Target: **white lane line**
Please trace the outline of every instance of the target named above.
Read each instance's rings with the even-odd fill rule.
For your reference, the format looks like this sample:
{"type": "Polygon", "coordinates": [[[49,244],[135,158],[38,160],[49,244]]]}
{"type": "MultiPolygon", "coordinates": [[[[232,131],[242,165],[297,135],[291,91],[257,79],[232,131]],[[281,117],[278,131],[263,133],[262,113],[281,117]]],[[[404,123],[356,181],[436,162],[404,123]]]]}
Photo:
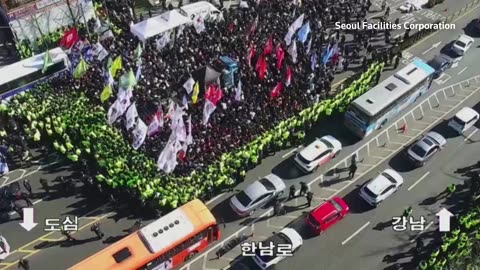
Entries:
{"type": "Polygon", "coordinates": [[[420,178],[408,188],[408,192],[409,191],[412,189],[420,182],[430,174],[429,170],[428,172],[427,172],[420,178]]]}
{"type": "Polygon", "coordinates": [[[423,234],[425,232],[432,226],[434,222],[432,220],[424,229],[424,230],[420,232],[417,236],[413,238],[410,242],[411,243],[415,242],[417,238],[423,234]]]}
{"type": "Polygon", "coordinates": [[[457,75],[459,75],[465,71],[468,67],[464,67],[462,70],[457,73],[457,75]]]}
{"type": "Polygon", "coordinates": [[[301,148],[301,146],[300,146],[298,147],[297,147],[293,149],[286,153],[287,154],[282,155],[282,159],[286,158],[287,157],[291,154],[297,150],[301,148]]]}
{"type": "MultiPolygon", "coordinates": [[[[31,203],[34,205],[39,203],[44,200],[42,199],[40,199],[31,203]]],[[[17,213],[14,211],[13,211],[8,214],[11,216],[15,214],[17,213]]]]}
{"type": "Polygon", "coordinates": [[[476,129],[464,139],[465,142],[469,140],[478,130],[479,129],[476,129]]]}
{"type": "Polygon", "coordinates": [[[44,166],[41,165],[36,168],[36,169],[13,180],[7,183],[2,184],[2,186],[16,182],[23,179],[24,178],[36,173],[37,172],[44,168],[47,168],[60,162],[54,162],[49,164],[48,164],[44,166]]]}
{"type": "Polygon", "coordinates": [[[212,203],[221,197],[225,194],[227,193],[222,193],[218,195],[211,199],[207,202],[204,204],[208,205],[212,203]]]}
{"type": "Polygon", "coordinates": [[[321,188],[328,191],[336,192],[340,191],[339,190],[328,188],[321,188]]]}
{"type": "Polygon", "coordinates": [[[354,237],[358,234],[370,224],[370,222],[368,222],[365,224],[356,231],[341,243],[343,245],[344,245],[354,237]]]}
{"type": "MultiPolygon", "coordinates": [[[[244,226],[224,239],[216,245],[207,250],[197,257],[193,259],[184,265],[179,269],[184,270],[189,269],[190,265],[201,259],[205,258],[213,251],[217,249],[224,243],[230,240],[246,229],[253,226],[257,221],[272,213],[273,211],[270,207],[270,210],[268,210],[261,215],[256,218],[247,225],[244,226]]],[[[349,181],[348,184],[342,187],[339,192],[337,192],[328,198],[333,197],[347,188],[356,181],[349,181]]],[[[334,168],[344,164],[351,157],[349,156],[343,160],[337,163],[337,164],[330,168],[330,170],[334,168]]],[[[432,123],[425,123],[429,125],[423,130],[427,130],[436,123],[438,122],[439,117],[434,117],[428,116],[437,120],[432,123]]],[[[365,146],[371,143],[383,133],[383,132],[378,135],[365,143],[360,148],[365,146]]],[[[306,184],[310,185],[321,179],[323,179],[323,175],[321,175],[306,184]]],[[[387,148],[382,149],[392,151],[385,159],[385,160],[391,157],[398,150],[391,150],[387,148]]],[[[474,95],[480,88],[479,86],[467,96],[465,100],[474,95]]],[[[357,180],[367,173],[371,171],[374,167],[373,167],[360,174],[356,178],[357,180]]],[[[459,103],[450,110],[447,114],[449,113],[459,106],[462,103],[459,103]]],[[[391,125],[385,129],[388,130],[397,124],[398,120],[395,124],[391,124],[391,125]]],[[[428,99],[436,95],[436,91],[426,98],[428,99]]],[[[421,103],[411,110],[412,111],[423,105],[423,103],[421,103]]],[[[406,145],[410,144],[414,140],[412,139],[405,144],[406,145]]],[[[457,85],[463,83],[464,81],[457,83],[457,85]]],[[[228,265],[226,269],[230,268],[228,265]]],[[[410,112],[406,112],[407,115],[410,112]]]]}

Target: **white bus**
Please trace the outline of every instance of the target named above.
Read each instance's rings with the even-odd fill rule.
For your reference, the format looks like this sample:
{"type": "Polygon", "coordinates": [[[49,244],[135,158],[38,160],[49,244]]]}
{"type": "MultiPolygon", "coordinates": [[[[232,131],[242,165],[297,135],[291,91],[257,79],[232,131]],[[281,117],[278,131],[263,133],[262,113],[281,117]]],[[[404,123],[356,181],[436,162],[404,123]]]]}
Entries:
{"type": "Polygon", "coordinates": [[[44,73],[42,73],[44,62],[44,53],[39,54],[29,58],[0,68],[0,97],[4,100],[33,87],[36,83],[40,82],[65,71],[70,71],[70,62],[66,53],[60,48],[56,48],[49,51],[53,64],[50,65],[44,73]]]}
{"type": "Polygon", "coordinates": [[[434,69],[421,60],[417,59],[382,82],[352,102],[347,109],[344,120],[344,125],[356,135],[362,138],[367,136],[377,129],[381,128],[391,119],[403,109],[414,102],[429,89],[433,80],[434,69]]]}

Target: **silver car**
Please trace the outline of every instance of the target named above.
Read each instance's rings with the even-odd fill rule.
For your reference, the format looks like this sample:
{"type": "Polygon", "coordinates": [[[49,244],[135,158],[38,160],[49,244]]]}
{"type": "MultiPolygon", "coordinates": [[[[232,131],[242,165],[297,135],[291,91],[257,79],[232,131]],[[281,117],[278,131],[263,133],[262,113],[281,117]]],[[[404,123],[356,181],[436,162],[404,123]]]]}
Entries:
{"type": "Polygon", "coordinates": [[[231,198],[230,203],[231,208],[240,216],[252,215],[256,209],[265,205],[274,198],[282,195],[284,191],[286,186],[282,179],[277,176],[273,174],[270,174],[254,182],[248,186],[242,191],[237,194],[231,198]]]}
{"type": "Polygon", "coordinates": [[[431,158],[434,154],[443,148],[446,143],[446,139],[443,136],[436,132],[430,131],[418,141],[409,148],[407,154],[409,159],[414,166],[420,167],[424,165],[427,160],[431,158]]]}

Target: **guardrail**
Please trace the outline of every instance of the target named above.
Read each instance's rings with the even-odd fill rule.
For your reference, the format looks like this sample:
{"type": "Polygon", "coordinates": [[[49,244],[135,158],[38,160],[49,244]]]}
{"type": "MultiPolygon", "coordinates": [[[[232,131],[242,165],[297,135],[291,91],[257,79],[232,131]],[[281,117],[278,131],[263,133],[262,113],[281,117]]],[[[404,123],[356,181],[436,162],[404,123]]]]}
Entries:
{"type": "MultiPolygon", "coordinates": [[[[398,129],[404,123],[406,123],[406,116],[411,115],[416,122],[422,120],[425,115],[423,107],[426,103],[430,109],[433,110],[441,105],[438,97],[442,96],[446,99],[457,95],[455,87],[467,88],[470,87],[472,81],[475,81],[480,88],[480,75],[478,75],[473,77],[440,89],[429,95],[427,98],[417,105],[409,110],[405,115],[387,127],[365,143],[359,148],[333,166],[326,172],[317,177],[308,183],[309,186],[318,180],[323,179],[325,174],[342,165],[347,168],[353,155],[357,155],[357,160],[361,160],[370,154],[370,145],[374,142],[377,147],[385,147],[390,138],[389,130],[394,126],[398,129]],[[383,136],[387,139],[384,141],[380,140],[383,136]],[[365,152],[367,153],[360,157],[360,153],[365,152]],[[419,109],[420,114],[414,114],[419,109]]],[[[255,232],[255,223],[261,219],[268,215],[272,215],[273,209],[271,208],[264,213],[234,233],[223,240],[182,267],[181,270],[189,270],[191,265],[199,260],[203,260],[203,269],[207,269],[206,265],[209,254],[221,248],[232,239],[246,233],[248,228],[251,234],[255,232]]],[[[470,95],[466,96],[458,95],[464,98],[461,102],[462,102],[477,91],[473,91],[470,95]]],[[[228,270],[235,261],[234,259],[226,268],[222,270],[228,270]]],[[[297,194],[300,192],[297,189],[297,194]]]]}

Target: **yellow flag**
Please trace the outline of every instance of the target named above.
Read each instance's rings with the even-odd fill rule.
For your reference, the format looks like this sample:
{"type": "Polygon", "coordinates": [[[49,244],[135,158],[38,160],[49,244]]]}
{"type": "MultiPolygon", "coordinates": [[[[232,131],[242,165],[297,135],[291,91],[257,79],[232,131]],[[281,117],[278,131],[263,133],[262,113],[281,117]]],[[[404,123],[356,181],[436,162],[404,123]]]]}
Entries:
{"type": "Polygon", "coordinates": [[[113,62],[111,67],[110,68],[110,72],[112,75],[112,77],[115,77],[117,71],[123,69],[122,60],[121,56],[117,56],[119,57],[115,58],[114,62],[113,62]]]}
{"type": "Polygon", "coordinates": [[[101,94],[100,98],[102,103],[109,99],[112,93],[111,85],[109,83],[104,89],[101,94]]]}
{"type": "Polygon", "coordinates": [[[199,85],[197,81],[194,86],[192,97],[192,103],[195,104],[198,102],[199,89],[199,85]]]}

